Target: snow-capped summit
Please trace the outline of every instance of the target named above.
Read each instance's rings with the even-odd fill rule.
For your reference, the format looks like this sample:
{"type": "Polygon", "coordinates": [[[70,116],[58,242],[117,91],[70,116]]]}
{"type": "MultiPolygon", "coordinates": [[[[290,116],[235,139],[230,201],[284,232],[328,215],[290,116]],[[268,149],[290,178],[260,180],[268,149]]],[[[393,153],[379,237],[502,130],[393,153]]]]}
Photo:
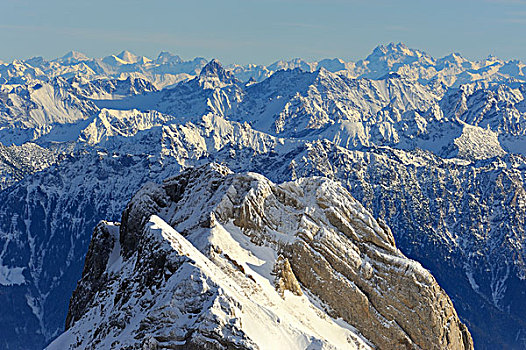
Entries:
{"type": "Polygon", "coordinates": [[[395,64],[404,64],[411,63],[421,58],[427,59],[432,64],[432,58],[424,52],[416,49],[411,49],[402,43],[390,43],[386,46],[382,45],[377,46],[373,51],[365,60],[371,62],[384,62],[391,67],[395,64]]]}
{"type": "Polygon", "coordinates": [[[277,185],[256,173],[233,174],[227,167],[211,164],[186,171],[164,181],[162,185],[147,184],[133,197],[123,214],[121,223],[101,222],[95,230],[86,259],[83,276],[72,298],[66,323],[68,330],[46,349],[86,349],[96,344],[99,348],[123,347],[194,349],[352,349],[389,348],[394,344],[404,344],[404,348],[471,350],[473,346],[470,334],[458,318],[450,300],[428,271],[402,255],[396,247],[389,228],[378,222],[338,183],[325,178],[305,178],[277,185]]]}
{"type": "Polygon", "coordinates": [[[139,56],[136,55],[127,50],[123,50],[122,52],[117,55],[116,56],[116,57],[129,64],[131,64],[135,63],[139,60],[139,56]]]}
{"type": "Polygon", "coordinates": [[[28,59],[24,60],[24,64],[25,63],[34,67],[41,67],[47,63],[47,62],[44,58],[40,56],[35,56],[37,57],[32,57],[28,59]]]}
{"type": "Polygon", "coordinates": [[[467,61],[467,60],[458,53],[451,53],[436,61],[443,62],[448,62],[459,65],[467,61]]]}
{"type": "Polygon", "coordinates": [[[305,71],[309,72],[315,70],[315,66],[316,66],[314,63],[308,62],[300,58],[296,58],[289,61],[279,60],[268,66],[268,69],[272,71],[285,70],[299,68],[305,71]]]}
{"type": "Polygon", "coordinates": [[[139,56],[134,54],[126,50],[124,50],[117,55],[112,55],[105,57],[102,61],[107,64],[111,66],[129,65],[134,64],[144,65],[152,61],[152,60],[144,56],[139,56]]]}
{"type": "Polygon", "coordinates": [[[220,62],[216,59],[212,59],[203,67],[200,73],[200,77],[204,77],[215,76],[219,77],[222,80],[226,78],[230,78],[231,76],[223,67],[220,62]]]}
{"type": "Polygon", "coordinates": [[[222,87],[226,85],[231,84],[237,81],[234,76],[231,72],[224,69],[220,62],[216,59],[211,59],[201,70],[198,80],[201,86],[207,89],[217,88],[222,87]]]}
{"type": "Polygon", "coordinates": [[[318,62],[317,65],[317,69],[322,68],[322,67],[332,72],[336,72],[346,70],[348,67],[346,63],[346,62],[341,59],[337,58],[333,58],[335,59],[324,59],[318,62]]]}
{"type": "Polygon", "coordinates": [[[433,58],[422,51],[408,48],[404,43],[389,43],[387,46],[381,45],[377,46],[367,58],[356,63],[356,74],[361,76],[375,79],[383,76],[390,72],[398,73],[400,69],[407,66],[416,65],[424,67],[432,66],[435,63],[433,58]]]}
{"type": "Polygon", "coordinates": [[[174,64],[181,63],[182,59],[178,56],[166,51],[161,51],[163,52],[160,52],[156,60],[155,59],[155,63],[162,64],[174,64]]]}
{"type": "Polygon", "coordinates": [[[70,51],[56,61],[58,61],[65,64],[71,64],[89,60],[89,57],[87,56],[83,53],[75,51],[70,51]]]}

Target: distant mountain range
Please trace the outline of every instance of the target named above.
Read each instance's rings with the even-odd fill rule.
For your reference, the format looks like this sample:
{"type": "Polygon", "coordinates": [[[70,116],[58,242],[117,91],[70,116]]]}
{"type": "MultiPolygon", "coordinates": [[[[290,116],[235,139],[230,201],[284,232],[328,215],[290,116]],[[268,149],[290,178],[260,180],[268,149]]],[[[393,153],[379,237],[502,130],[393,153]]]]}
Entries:
{"type": "MultiPolygon", "coordinates": [[[[411,49],[402,43],[377,46],[367,58],[354,62],[349,62],[336,58],[310,62],[299,58],[288,61],[277,61],[267,66],[252,64],[243,65],[231,64],[224,68],[232,72],[239,80],[246,82],[253,80],[259,82],[267,78],[277,71],[298,68],[304,71],[312,72],[322,68],[334,73],[338,73],[350,78],[362,78],[379,79],[388,74],[396,74],[402,77],[417,81],[423,84],[432,83],[449,87],[479,81],[526,82],[526,65],[518,60],[502,60],[492,56],[481,60],[471,61],[456,53],[440,58],[435,58],[420,50],[411,49]]],[[[62,57],[49,61],[39,57],[22,60],[16,60],[10,63],[0,63],[0,83],[19,83],[32,79],[48,80],[57,77],[68,78],[79,75],[90,80],[109,77],[123,79],[130,77],[146,79],[150,81],[159,89],[172,85],[180,81],[190,79],[198,74],[208,61],[200,57],[187,61],[176,55],[162,51],[156,59],[136,55],[128,51],[102,58],[91,58],[80,52],[71,51],[62,57]]]]}
{"type": "Polygon", "coordinates": [[[40,349],[64,331],[68,304],[81,274],[92,233],[100,220],[121,221],[121,214],[134,194],[149,181],[158,183],[191,167],[213,162],[223,164],[236,173],[254,171],[277,183],[320,175],[340,182],[374,218],[390,227],[399,250],[428,269],[451,298],[460,318],[472,333],[476,349],[525,348],[526,344],[526,67],[519,61],[504,61],[493,57],[473,62],[454,54],[438,59],[399,43],[377,47],[366,59],[353,63],[337,59],[308,62],[298,59],[289,62],[279,61],[270,65],[222,66],[219,61],[199,58],[189,61],[163,51],[156,60],[125,52],[95,60],[75,51],[52,61],[37,58],[0,64],[0,303],[6,307],[0,316],[0,349],[40,349]]]}

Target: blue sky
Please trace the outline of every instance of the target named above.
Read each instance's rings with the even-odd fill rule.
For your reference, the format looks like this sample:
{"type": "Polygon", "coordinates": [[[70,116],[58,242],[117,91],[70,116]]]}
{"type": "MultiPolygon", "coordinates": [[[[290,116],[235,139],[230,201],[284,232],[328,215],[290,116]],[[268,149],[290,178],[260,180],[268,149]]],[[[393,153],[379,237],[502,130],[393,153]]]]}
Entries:
{"type": "Polygon", "coordinates": [[[526,0],[400,0],[396,1],[376,0],[185,0],[0,0],[0,59],[6,61],[34,56],[57,57],[71,50],[81,51],[91,56],[101,57],[127,49],[138,54],[154,57],[162,50],[173,52],[187,59],[197,56],[216,58],[226,63],[270,63],[278,59],[339,57],[350,61],[366,57],[376,45],[402,41],[411,47],[421,49],[436,57],[457,51],[469,58],[483,58],[491,54],[507,59],[516,58],[526,61],[526,0]]]}

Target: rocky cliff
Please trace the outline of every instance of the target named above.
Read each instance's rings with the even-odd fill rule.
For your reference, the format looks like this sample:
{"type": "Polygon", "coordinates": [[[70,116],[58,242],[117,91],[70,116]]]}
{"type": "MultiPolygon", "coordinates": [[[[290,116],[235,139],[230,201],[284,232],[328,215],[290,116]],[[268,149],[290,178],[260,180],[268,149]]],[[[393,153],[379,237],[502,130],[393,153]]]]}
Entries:
{"type": "Polygon", "coordinates": [[[276,349],[367,348],[394,349],[473,349],[470,332],[460,321],[449,298],[430,273],[418,263],[407,258],[397,249],[390,228],[378,221],[337,182],[321,177],[304,178],[278,185],[255,173],[234,174],[224,166],[211,164],[186,170],[161,184],[147,183],[132,199],[123,213],[121,223],[101,222],[95,230],[86,259],[83,275],[72,297],[67,318],[67,331],[52,343],[48,349],[70,348],[93,349],[108,347],[154,349],[276,349]]]}

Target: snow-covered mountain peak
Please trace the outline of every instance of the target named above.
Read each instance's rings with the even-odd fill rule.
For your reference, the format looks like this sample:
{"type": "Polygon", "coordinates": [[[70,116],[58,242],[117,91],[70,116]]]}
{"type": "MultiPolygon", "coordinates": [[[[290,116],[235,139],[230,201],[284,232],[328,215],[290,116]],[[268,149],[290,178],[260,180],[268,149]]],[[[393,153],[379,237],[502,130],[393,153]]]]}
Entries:
{"type": "Polygon", "coordinates": [[[117,57],[123,61],[130,64],[135,63],[139,60],[139,56],[136,55],[126,50],[124,50],[117,55],[115,56],[117,57]]]}
{"type": "Polygon", "coordinates": [[[420,75],[421,73],[414,73],[415,67],[417,72],[422,68],[426,69],[435,64],[435,60],[424,52],[419,50],[408,48],[405,44],[399,43],[397,44],[391,43],[385,46],[383,45],[376,47],[370,55],[365,59],[357,62],[355,70],[353,69],[358,76],[366,77],[376,79],[390,72],[397,73],[402,73],[414,79],[420,75]]]}
{"type": "Polygon", "coordinates": [[[35,56],[28,59],[24,60],[24,63],[28,64],[34,67],[40,67],[47,63],[47,62],[43,57],[39,56],[35,56]]]}
{"type": "Polygon", "coordinates": [[[59,61],[68,64],[76,63],[89,60],[90,58],[83,53],[75,51],[70,51],[56,61],[59,61]]]}
{"type": "Polygon", "coordinates": [[[463,63],[469,61],[460,55],[462,54],[456,53],[452,53],[448,55],[447,55],[437,61],[442,62],[449,62],[455,64],[460,65],[463,63]]]}
{"type": "Polygon", "coordinates": [[[106,57],[102,59],[103,62],[111,66],[117,67],[123,65],[130,65],[135,64],[144,65],[150,63],[152,60],[144,56],[139,56],[126,50],[124,50],[116,55],[111,55],[106,57]]]}
{"type": "Polygon", "coordinates": [[[181,57],[179,56],[166,51],[161,51],[163,52],[160,52],[156,60],[155,59],[155,63],[162,64],[174,64],[181,63],[182,61],[181,57]]]}
{"type": "Polygon", "coordinates": [[[224,69],[220,62],[216,59],[211,59],[201,70],[199,77],[199,82],[202,87],[206,89],[218,88],[227,85],[231,84],[237,81],[234,76],[231,72],[224,69]]]}
{"type": "Polygon", "coordinates": [[[316,64],[312,62],[308,62],[300,58],[296,58],[289,61],[281,60],[277,61],[272,64],[268,66],[268,69],[275,72],[281,70],[289,70],[293,69],[298,68],[304,71],[309,72],[315,70],[316,64]]]}
{"type": "Polygon", "coordinates": [[[68,330],[47,349],[83,349],[93,345],[119,347],[140,345],[144,348],[271,349],[351,349],[388,348],[393,344],[405,344],[406,348],[450,349],[473,349],[470,334],[459,320],[449,299],[430,274],[417,263],[404,257],[396,248],[389,228],[377,221],[337,182],[321,177],[305,178],[277,185],[257,173],[234,174],[224,166],[207,165],[189,169],[159,185],[148,183],[133,197],[123,214],[121,224],[103,222],[96,227],[87,256],[83,276],[72,299],[67,320],[68,330]]]}
{"type": "Polygon", "coordinates": [[[200,76],[212,76],[225,77],[227,74],[227,72],[223,67],[219,60],[215,59],[212,59],[203,67],[200,73],[200,76]]]}
{"type": "Polygon", "coordinates": [[[322,66],[323,67],[320,67],[314,72],[313,73],[316,78],[316,79],[320,80],[325,79],[333,79],[337,77],[338,76],[334,74],[329,71],[329,70],[322,66]]]}
{"type": "Polygon", "coordinates": [[[402,43],[394,43],[392,42],[387,45],[380,45],[375,48],[372,52],[365,60],[372,61],[379,61],[377,60],[387,61],[390,63],[398,63],[405,60],[407,61],[409,57],[415,58],[416,59],[422,57],[429,57],[425,52],[415,49],[411,49],[402,43]]]}
{"type": "Polygon", "coordinates": [[[317,69],[324,68],[332,72],[344,71],[349,68],[349,64],[348,64],[343,60],[339,58],[334,58],[332,59],[324,59],[318,62],[317,67],[317,69]]]}

